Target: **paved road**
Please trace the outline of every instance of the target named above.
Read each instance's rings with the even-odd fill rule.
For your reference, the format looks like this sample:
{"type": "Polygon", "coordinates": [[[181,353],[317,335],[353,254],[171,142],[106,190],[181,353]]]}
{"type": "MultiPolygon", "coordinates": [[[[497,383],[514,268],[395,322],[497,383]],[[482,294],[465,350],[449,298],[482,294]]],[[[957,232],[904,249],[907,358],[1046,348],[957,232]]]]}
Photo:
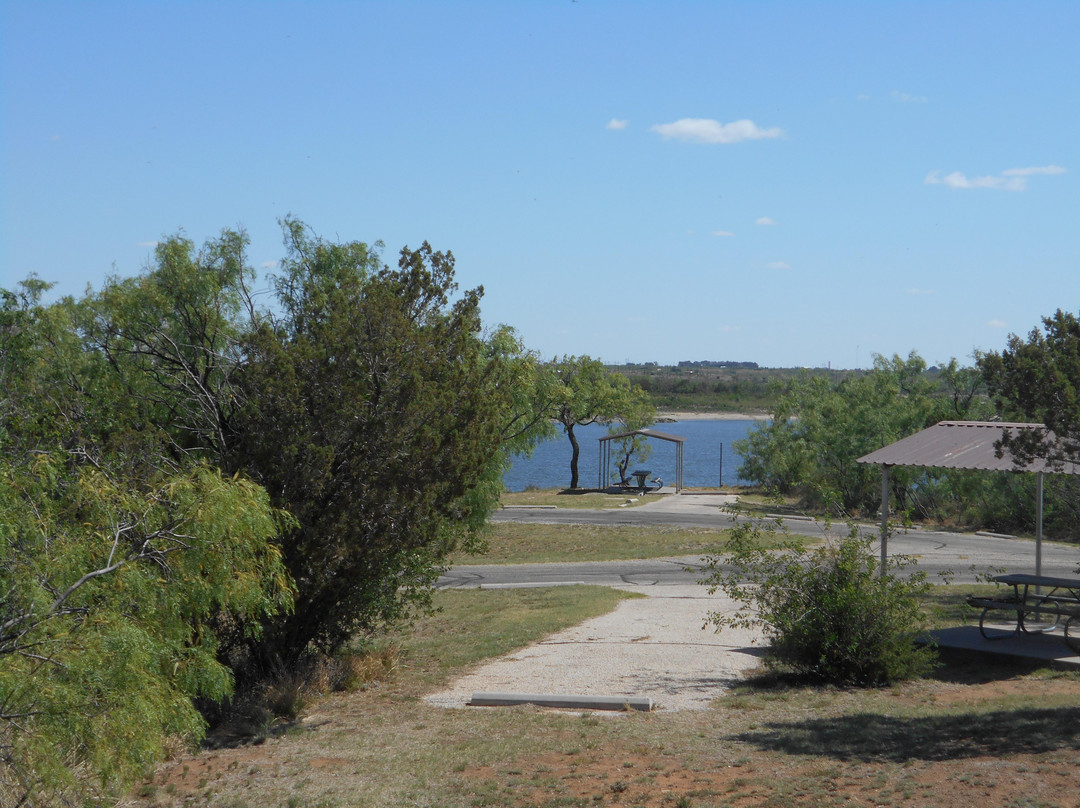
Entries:
{"type": "MultiPolygon", "coordinates": [[[[472,565],[455,567],[440,579],[439,587],[502,586],[576,583],[653,586],[694,584],[701,576],[702,559],[691,557],[605,562],[573,562],[519,565],[472,565]]],[[[976,573],[992,569],[1010,572],[1034,572],[1036,547],[1031,540],[913,529],[896,533],[889,539],[889,552],[917,557],[920,568],[932,576],[951,570],[955,582],[974,582],[976,573]]],[[[720,511],[721,497],[684,494],[665,498],[641,507],[609,510],[511,508],[498,511],[492,521],[557,524],[664,525],[723,528],[732,526],[731,516],[720,511]]],[[[1042,572],[1048,575],[1073,576],[1080,562],[1080,548],[1044,541],[1042,572]]],[[[813,521],[790,518],[784,522],[793,534],[821,537],[825,529],[813,521]]],[[[876,526],[864,525],[868,534],[876,536],[876,526]]]]}

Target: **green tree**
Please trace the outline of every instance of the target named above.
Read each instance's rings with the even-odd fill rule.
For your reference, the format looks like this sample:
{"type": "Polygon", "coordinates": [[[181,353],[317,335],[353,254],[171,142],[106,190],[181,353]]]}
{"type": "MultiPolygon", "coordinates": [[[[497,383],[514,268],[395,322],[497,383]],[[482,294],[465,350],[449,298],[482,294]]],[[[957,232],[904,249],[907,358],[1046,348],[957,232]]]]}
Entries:
{"type": "Polygon", "coordinates": [[[271,539],[278,531],[279,520],[262,489],[244,480],[226,479],[205,465],[165,477],[152,489],[135,491],[77,457],[57,451],[0,467],[0,759],[0,790],[15,796],[11,806],[23,799],[35,804],[59,793],[112,792],[130,783],[161,757],[166,736],[180,736],[190,744],[200,741],[205,725],[192,703],[193,698],[221,699],[232,693],[232,672],[217,659],[218,646],[212,624],[226,614],[256,629],[262,617],[289,607],[289,583],[271,539]]]}
{"type": "Polygon", "coordinates": [[[178,734],[195,743],[205,730],[192,698],[220,699],[232,691],[232,672],[219,662],[215,626],[226,618],[257,629],[263,616],[289,607],[291,590],[273,539],[287,517],[274,511],[264,490],[241,478],[226,478],[190,453],[177,453],[156,426],[132,416],[147,407],[147,385],[128,384],[119,369],[138,358],[130,354],[105,355],[80,328],[91,316],[84,302],[66,299],[47,307],[40,302],[47,285],[33,279],[0,296],[0,471],[0,764],[0,803],[50,804],[51,797],[120,788],[161,756],[165,735],[178,734]]]}
{"type": "Polygon", "coordinates": [[[431,587],[451,550],[480,547],[481,531],[501,489],[501,475],[511,451],[525,448],[546,425],[536,413],[520,411],[520,383],[532,367],[511,333],[500,329],[487,341],[482,334],[479,310],[482,288],[455,295],[454,258],[425,244],[418,250],[402,249],[396,271],[383,266],[376,250],[359,242],[332,244],[312,236],[300,222],[285,222],[288,253],[275,283],[281,316],[262,316],[244,346],[245,365],[237,380],[244,406],[234,425],[236,438],[226,459],[227,468],[242,470],[267,487],[275,504],[295,515],[297,526],[280,537],[284,561],[297,586],[294,612],[271,620],[258,643],[244,642],[255,668],[293,662],[311,650],[331,652],[357,633],[370,634],[428,604],[431,587]]]}
{"type": "Polygon", "coordinates": [[[617,450],[612,457],[612,461],[615,465],[614,476],[622,486],[629,483],[627,476],[631,460],[636,458],[639,463],[643,463],[651,454],[651,446],[646,437],[639,435],[633,435],[617,439],[617,450]]]}
{"type": "MultiPolygon", "coordinates": [[[[972,371],[958,368],[954,360],[933,380],[926,373],[926,363],[914,352],[906,358],[875,356],[874,369],[865,374],[850,376],[835,384],[821,376],[803,376],[788,383],[778,395],[771,421],[735,445],[744,458],[740,473],[742,477],[779,492],[799,494],[809,506],[835,505],[843,515],[876,508],[880,500],[879,471],[856,462],[859,457],[944,419],[966,417],[980,406],[972,371]]],[[[925,484],[933,479],[919,469],[896,469],[890,477],[893,499],[902,508],[913,504],[916,490],[925,495],[925,484]]]]}
{"type": "MultiPolygon", "coordinates": [[[[1075,314],[1058,310],[1053,316],[1042,318],[1042,328],[1032,329],[1026,339],[1011,334],[1002,352],[979,353],[976,358],[999,413],[1009,420],[1040,423],[1049,428],[1053,438],[1032,429],[1013,436],[1003,433],[1000,449],[1009,451],[1023,467],[1036,457],[1046,458],[1055,464],[1080,462],[1080,321],[1075,314]]],[[[1080,479],[1072,475],[1049,475],[1046,479],[1045,529],[1062,537],[1075,537],[1080,519],[1080,479]]],[[[985,497],[975,501],[996,506],[993,516],[1004,530],[1018,525],[1030,529],[1032,520],[1030,504],[1034,495],[1031,475],[1018,475],[1018,480],[1009,480],[1013,475],[1000,475],[995,486],[1018,490],[1015,497],[985,497]]]]}
{"type": "Polygon", "coordinates": [[[550,362],[548,369],[555,381],[549,412],[552,419],[561,425],[571,445],[570,476],[570,489],[577,488],[579,479],[578,469],[580,446],[575,433],[576,427],[597,423],[619,422],[629,429],[641,428],[655,421],[655,410],[645,391],[629,382],[622,374],[608,372],[600,361],[586,356],[565,356],[560,360],[550,362]]]}
{"type": "Polygon", "coordinates": [[[1025,463],[1037,456],[1059,461],[1080,462],[1080,321],[1077,316],[1059,309],[1053,316],[1042,318],[1042,329],[1033,328],[1026,340],[1014,334],[1009,336],[1007,347],[1000,352],[981,353],[975,357],[999,411],[1010,416],[1044,424],[1058,438],[1053,441],[1031,431],[1012,441],[1006,435],[1003,444],[1025,463]]]}
{"type": "Polygon", "coordinates": [[[365,243],[326,243],[290,219],[283,223],[288,254],[274,285],[278,307],[270,312],[254,304],[244,234],[226,230],[199,250],[182,235],[162,239],[152,265],[134,279],[113,278],[85,298],[40,305],[47,285],[34,278],[0,296],[0,534],[7,650],[0,645],[0,706],[6,716],[0,754],[19,764],[23,783],[46,781],[33,764],[95,768],[101,781],[118,781],[151,758],[163,732],[199,730],[191,697],[219,698],[228,692],[231,672],[251,677],[314,652],[332,652],[357,632],[374,632],[427,606],[430,587],[453,548],[481,548],[486,515],[497,501],[506,464],[551,431],[548,403],[559,386],[509,328],[480,329],[481,288],[457,294],[452,254],[404,249],[393,271],[365,243]],[[31,723],[21,700],[55,674],[60,706],[31,723]],[[94,680],[89,662],[128,645],[140,651],[94,680]],[[144,668],[145,688],[123,704],[111,691],[144,668]],[[111,770],[102,769],[106,741],[120,749],[111,770]],[[138,720],[154,697],[158,718],[138,720]],[[95,747],[95,721],[111,722],[95,747]],[[35,666],[31,655],[56,643],[35,666]],[[41,756],[53,738],[57,758],[41,756]]]}

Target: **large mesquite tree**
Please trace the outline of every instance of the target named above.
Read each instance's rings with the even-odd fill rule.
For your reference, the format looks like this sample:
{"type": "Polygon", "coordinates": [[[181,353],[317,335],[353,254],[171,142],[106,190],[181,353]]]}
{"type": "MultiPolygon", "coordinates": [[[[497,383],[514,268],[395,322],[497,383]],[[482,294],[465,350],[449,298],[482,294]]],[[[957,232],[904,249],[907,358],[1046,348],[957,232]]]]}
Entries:
{"type": "Polygon", "coordinates": [[[0,304],[0,511],[0,806],[52,804],[59,794],[68,805],[123,788],[161,756],[167,735],[198,741],[205,727],[192,698],[222,699],[232,691],[233,673],[218,659],[219,644],[212,626],[225,614],[256,631],[264,616],[289,607],[291,590],[273,539],[289,520],[272,508],[265,490],[242,477],[226,476],[164,437],[169,433],[139,417],[156,410],[152,386],[138,384],[141,374],[128,375],[132,354],[100,352],[81,325],[91,315],[86,306],[69,299],[48,307],[39,304],[44,285],[31,280],[20,293],[4,292],[0,304]]]}
{"type": "Polygon", "coordinates": [[[371,632],[426,603],[430,587],[452,549],[474,541],[497,497],[512,434],[531,434],[514,415],[514,373],[521,369],[513,350],[497,350],[482,338],[479,313],[481,289],[464,292],[454,302],[453,255],[434,251],[425,243],[419,250],[402,249],[397,269],[388,269],[363,244],[334,245],[311,237],[300,223],[286,223],[289,253],[276,284],[282,316],[261,318],[245,343],[244,367],[239,379],[244,403],[227,463],[252,475],[296,518],[298,526],[281,537],[282,552],[297,589],[294,613],[271,621],[254,651],[256,663],[295,659],[311,648],[330,652],[356,632],[371,632]]]}

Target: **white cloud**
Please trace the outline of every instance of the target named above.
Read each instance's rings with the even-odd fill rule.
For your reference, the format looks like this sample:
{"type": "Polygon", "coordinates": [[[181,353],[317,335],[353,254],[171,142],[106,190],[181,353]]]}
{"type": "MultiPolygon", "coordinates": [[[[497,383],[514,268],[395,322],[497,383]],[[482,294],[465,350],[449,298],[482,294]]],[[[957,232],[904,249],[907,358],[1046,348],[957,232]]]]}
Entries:
{"type": "Polygon", "coordinates": [[[904,92],[893,90],[891,95],[894,100],[900,103],[928,103],[928,98],[924,96],[917,96],[904,92]]]}
{"type": "Polygon", "coordinates": [[[933,294],[933,290],[929,290],[916,288],[911,288],[907,290],[907,294],[914,295],[929,295],[933,294]]]}
{"type": "Polygon", "coordinates": [[[1028,187],[1028,177],[1038,175],[1057,175],[1067,173],[1067,169],[1056,165],[1041,166],[1007,169],[996,175],[969,178],[961,172],[955,172],[942,176],[938,170],[931,171],[924,180],[924,184],[942,184],[954,189],[975,189],[982,188],[1012,191],[1025,191],[1028,187]]]}
{"type": "Polygon", "coordinates": [[[775,138],[783,135],[782,129],[776,127],[762,129],[752,121],[745,119],[726,124],[710,119],[685,118],[671,123],[654,125],[649,129],[658,133],[666,139],[675,139],[701,143],[718,144],[729,144],[747,140],[775,138]]]}
{"type": "Polygon", "coordinates": [[[856,100],[860,102],[865,102],[870,100],[871,96],[867,94],[858,94],[856,100]]]}
{"type": "Polygon", "coordinates": [[[143,247],[155,247],[158,245],[158,241],[141,241],[143,242],[138,242],[138,246],[143,247]]]}
{"type": "Polygon", "coordinates": [[[1055,175],[1067,173],[1066,169],[1060,166],[1054,165],[1049,166],[1008,169],[1002,172],[1002,176],[1019,176],[1042,175],[1055,175]]]}
{"type": "Polygon", "coordinates": [[[1006,328],[1008,324],[1004,321],[996,319],[993,319],[987,322],[987,326],[995,328],[1006,328]]]}
{"type": "Polygon", "coordinates": [[[789,264],[785,262],[781,261],[777,261],[766,264],[767,269],[781,270],[785,270],[791,268],[789,264]]]}
{"type": "Polygon", "coordinates": [[[775,226],[776,224],[775,220],[774,220],[769,217],[761,217],[755,220],[755,224],[762,226],[775,226]]]}
{"type": "Polygon", "coordinates": [[[613,118],[606,124],[606,128],[612,130],[622,130],[626,128],[628,124],[628,120],[622,120],[613,118]]]}
{"type": "Polygon", "coordinates": [[[719,331],[727,333],[733,332],[737,332],[741,330],[740,326],[723,325],[718,328],[719,331]]]}
{"type": "Polygon", "coordinates": [[[723,237],[730,237],[734,236],[734,232],[722,230],[718,230],[716,231],[712,231],[712,236],[723,237]]]}
{"type": "Polygon", "coordinates": [[[929,173],[925,179],[923,184],[942,184],[955,189],[978,189],[982,188],[1012,191],[1024,191],[1027,187],[1027,179],[1023,176],[986,176],[969,178],[961,172],[953,172],[943,177],[936,170],[929,173]]]}

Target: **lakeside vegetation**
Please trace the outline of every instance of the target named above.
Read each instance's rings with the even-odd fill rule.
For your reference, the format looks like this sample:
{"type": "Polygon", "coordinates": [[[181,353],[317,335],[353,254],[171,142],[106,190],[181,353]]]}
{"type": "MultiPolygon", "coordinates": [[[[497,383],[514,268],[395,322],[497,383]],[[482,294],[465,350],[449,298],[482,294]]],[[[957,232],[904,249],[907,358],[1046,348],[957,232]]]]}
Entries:
{"type": "MultiPolygon", "coordinates": [[[[914,352],[905,357],[877,357],[869,370],[767,369],[740,363],[685,362],[678,366],[628,365],[610,368],[646,388],[657,408],[707,412],[730,410],[768,414],[769,420],[734,447],[742,458],[740,476],[763,490],[777,492],[795,501],[804,512],[840,518],[873,516],[880,505],[880,469],[856,462],[858,458],[943,420],[1005,420],[1057,425],[1058,444],[1048,446],[1030,434],[1007,447],[1022,464],[1036,455],[1063,461],[1080,454],[1075,438],[1080,368],[1076,348],[1080,335],[1076,317],[1059,312],[1025,340],[1014,337],[1007,352],[980,354],[975,367],[961,367],[955,360],[932,368],[914,352]]],[[[1037,480],[1033,474],[1013,474],[965,469],[896,467],[890,475],[890,501],[899,519],[954,528],[1012,533],[1034,533],[1037,480]]],[[[1045,477],[1044,533],[1057,540],[1080,542],[1080,476],[1051,473],[1045,477]]]]}

